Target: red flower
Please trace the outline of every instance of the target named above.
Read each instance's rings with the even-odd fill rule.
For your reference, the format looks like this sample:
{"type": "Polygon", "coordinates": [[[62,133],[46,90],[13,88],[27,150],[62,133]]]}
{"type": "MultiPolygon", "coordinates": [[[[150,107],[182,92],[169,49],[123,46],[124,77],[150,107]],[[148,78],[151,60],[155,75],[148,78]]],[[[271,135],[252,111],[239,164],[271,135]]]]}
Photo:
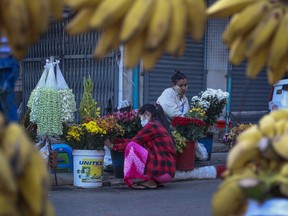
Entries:
{"type": "Polygon", "coordinates": [[[172,126],[184,137],[188,140],[193,141],[195,141],[199,139],[203,136],[204,136],[205,123],[201,120],[196,118],[178,117],[180,116],[176,117],[175,116],[172,120],[172,126]]]}

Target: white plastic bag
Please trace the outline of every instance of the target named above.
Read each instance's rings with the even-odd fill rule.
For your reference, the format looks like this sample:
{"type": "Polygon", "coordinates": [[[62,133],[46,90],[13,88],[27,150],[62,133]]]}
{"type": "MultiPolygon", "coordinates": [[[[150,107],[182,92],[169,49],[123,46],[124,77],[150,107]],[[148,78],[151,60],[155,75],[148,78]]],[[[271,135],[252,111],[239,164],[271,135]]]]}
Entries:
{"type": "Polygon", "coordinates": [[[67,89],[69,88],[67,82],[66,82],[62,73],[59,66],[60,61],[56,61],[56,72],[57,88],[60,89],[67,89]]]}
{"type": "Polygon", "coordinates": [[[48,162],[49,158],[49,145],[47,141],[45,144],[39,151],[45,161],[48,162]]]}
{"type": "Polygon", "coordinates": [[[204,145],[204,144],[197,142],[196,145],[196,159],[201,160],[207,160],[208,158],[208,153],[204,145]]]}
{"type": "Polygon", "coordinates": [[[35,88],[44,87],[45,85],[45,84],[47,77],[49,69],[48,64],[46,61],[46,66],[45,64],[44,69],[42,74],[35,88]]]}
{"type": "Polygon", "coordinates": [[[53,63],[48,63],[52,65],[50,65],[47,77],[45,84],[45,88],[51,89],[55,89],[56,91],[57,87],[57,83],[55,75],[54,67],[53,63]]]}

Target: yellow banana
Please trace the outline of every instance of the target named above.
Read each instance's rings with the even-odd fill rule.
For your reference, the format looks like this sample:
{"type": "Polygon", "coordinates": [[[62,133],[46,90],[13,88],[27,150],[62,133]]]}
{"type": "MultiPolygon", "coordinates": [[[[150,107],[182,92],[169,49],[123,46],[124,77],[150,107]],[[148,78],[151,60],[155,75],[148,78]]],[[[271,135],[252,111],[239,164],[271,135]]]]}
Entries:
{"type": "Polygon", "coordinates": [[[228,25],[225,31],[224,31],[222,39],[223,39],[224,43],[229,44],[233,41],[239,36],[248,33],[253,27],[259,23],[259,22],[270,9],[271,8],[273,4],[268,1],[256,1],[255,3],[250,5],[244,9],[240,12],[234,15],[228,25]]]}
{"type": "Polygon", "coordinates": [[[6,156],[9,161],[13,161],[13,167],[15,174],[16,175],[20,175],[23,171],[29,159],[31,150],[33,148],[33,144],[30,141],[25,132],[21,127],[19,124],[14,123],[10,123],[6,128],[3,137],[2,143],[0,147],[3,152],[4,152],[6,156]]]}
{"type": "Polygon", "coordinates": [[[16,178],[9,163],[9,161],[8,159],[2,150],[0,150],[0,165],[1,163],[0,170],[0,191],[5,192],[6,195],[13,196],[13,195],[17,196],[17,189],[16,178]]]}
{"type": "MultiPolygon", "coordinates": [[[[15,216],[16,216],[22,215],[20,211],[19,213],[17,199],[18,198],[16,194],[14,195],[16,196],[9,196],[4,192],[1,189],[0,194],[0,215],[15,216]]],[[[1,185],[0,187],[2,187],[1,185]]],[[[1,174],[2,176],[2,173],[1,174]]]]}
{"type": "Polygon", "coordinates": [[[144,28],[146,28],[147,24],[149,23],[150,15],[153,11],[154,10],[155,2],[154,0],[135,0],[135,1],[125,16],[124,20],[123,21],[122,28],[120,32],[120,41],[125,43],[126,42],[131,39],[135,36],[141,33],[144,28]]]}
{"type": "Polygon", "coordinates": [[[285,125],[283,134],[288,134],[288,121],[285,125]]]}
{"type": "Polygon", "coordinates": [[[52,14],[55,19],[59,21],[60,20],[62,19],[64,6],[64,0],[50,0],[50,5],[52,6],[50,6],[52,14]]]}
{"type": "Polygon", "coordinates": [[[0,113],[0,143],[2,143],[3,135],[3,134],[5,130],[5,119],[1,112],[0,113]]]}
{"type": "Polygon", "coordinates": [[[65,2],[67,5],[75,10],[82,8],[89,7],[93,7],[93,8],[99,4],[99,3],[103,1],[104,0],[92,0],[94,1],[88,0],[65,0],[65,2]]]}
{"type": "Polygon", "coordinates": [[[252,125],[252,126],[248,128],[241,133],[237,137],[237,141],[240,142],[245,141],[249,141],[253,143],[258,143],[259,141],[263,136],[263,135],[260,130],[258,126],[259,125],[252,125]]]}
{"type": "Polygon", "coordinates": [[[171,0],[172,8],[172,15],[171,13],[172,18],[170,27],[166,42],[166,46],[165,46],[167,54],[175,55],[178,53],[177,52],[181,46],[181,39],[185,38],[186,32],[186,24],[188,20],[187,19],[187,13],[186,6],[183,1],[175,0],[171,0]]]}
{"type": "Polygon", "coordinates": [[[242,207],[246,205],[246,199],[243,192],[242,191],[238,185],[238,182],[239,178],[235,178],[229,182],[229,178],[222,183],[214,194],[212,198],[212,214],[213,216],[236,215],[242,215],[243,212],[241,212],[242,207]]]}
{"type": "Polygon", "coordinates": [[[286,182],[285,184],[283,183],[280,184],[279,189],[282,195],[286,197],[287,199],[288,195],[288,183],[286,182]]]}
{"type": "Polygon", "coordinates": [[[207,16],[206,13],[206,4],[204,0],[185,0],[183,1],[187,4],[186,5],[188,16],[188,31],[190,32],[192,39],[197,40],[198,40],[202,39],[206,25],[207,16]]]}
{"type": "Polygon", "coordinates": [[[285,127],[287,120],[288,119],[282,119],[280,120],[275,123],[276,135],[279,136],[283,134],[284,132],[285,127]]]}
{"type": "Polygon", "coordinates": [[[273,138],[276,132],[275,127],[275,123],[276,123],[272,116],[270,115],[266,115],[262,117],[259,121],[259,127],[261,131],[264,135],[270,137],[268,138],[273,138]]]}
{"type": "Polygon", "coordinates": [[[23,0],[1,0],[1,16],[2,20],[1,21],[3,25],[2,27],[7,38],[8,38],[8,42],[12,49],[14,57],[21,59],[25,56],[25,52],[28,45],[29,33],[29,17],[27,11],[26,2],[23,0]]]}
{"type": "Polygon", "coordinates": [[[43,215],[45,212],[46,203],[48,198],[49,181],[48,170],[46,165],[40,153],[34,148],[30,153],[30,159],[22,175],[19,176],[17,180],[19,188],[19,192],[29,207],[33,215],[43,215]]]}
{"type": "Polygon", "coordinates": [[[255,79],[265,65],[268,59],[269,53],[269,48],[270,48],[269,44],[267,44],[259,49],[259,51],[258,51],[248,59],[248,63],[246,69],[246,76],[251,79],[255,79]]]}
{"type": "Polygon", "coordinates": [[[249,57],[256,53],[257,49],[258,51],[260,47],[262,47],[272,38],[276,28],[277,28],[283,16],[283,11],[281,8],[277,7],[277,8],[272,9],[266,16],[257,26],[248,39],[246,49],[247,47],[246,56],[249,57]]]}
{"type": "MultiPolygon", "coordinates": [[[[36,215],[30,207],[25,200],[21,199],[18,201],[18,205],[17,208],[20,213],[21,211],[21,216],[31,216],[36,215]]],[[[49,200],[44,203],[45,206],[43,210],[43,216],[53,216],[55,215],[55,211],[50,201],[49,200]]]]}
{"type": "Polygon", "coordinates": [[[239,37],[235,39],[231,45],[229,55],[229,59],[232,64],[237,65],[241,63],[245,58],[245,54],[247,41],[248,36],[246,35],[242,36],[239,36],[239,37]]]}
{"type": "Polygon", "coordinates": [[[288,134],[284,134],[284,135],[279,137],[279,139],[275,140],[272,142],[273,148],[278,155],[286,160],[288,160],[288,147],[287,142],[288,138],[288,134]]]}
{"type": "Polygon", "coordinates": [[[134,1],[132,0],[116,0],[118,1],[112,0],[104,0],[99,3],[99,4],[95,10],[91,18],[88,22],[90,27],[93,28],[102,28],[110,25],[120,21],[128,11],[129,7],[130,8],[134,1]]]}
{"type": "Polygon", "coordinates": [[[152,51],[144,51],[143,56],[142,54],[143,63],[143,67],[144,71],[148,71],[152,69],[155,64],[160,57],[163,52],[165,47],[164,48],[165,43],[161,44],[163,45],[157,46],[159,47],[152,51]]]}
{"type": "Polygon", "coordinates": [[[279,163],[279,161],[283,160],[279,156],[275,151],[272,146],[272,144],[273,140],[269,138],[265,137],[264,137],[259,141],[258,146],[260,153],[261,157],[257,161],[258,167],[260,167],[265,170],[266,169],[276,169],[275,163],[279,163]],[[270,162],[272,161],[276,162],[274,163],[270,162]]]}
{"type": "Polygon", "coordinates": [[[265,0],[232,0],[234,1],[228,0],[218,0],[207,9],[207,12],[208,16],[213,17],[225,17],[230,16],[236,13],[241,11],[249,5],[259,1],[267,1],[265,0]]]}
{"type": "Polygon", "coordinates": [[[236,170],[240,170],[244,168],[249,162],[254,160],[258,157],[259,153],[258,147],[258,143],[254,143],[249,141],[250,140],[243,140],[245,141],[237,142],[237,143],[230,151],[227,158],[227,168],[233,171],[236,170]]]}
{"type": "Polygon", "coordinates": [[[124,67],[127,69],[132,69],[139,61],[141,57],[142,52],[144,45],[144,41],[145,35],[144,33],[135,37],[129,41],[124,45],[124,67]]]}
{"type": "Polygon", "coordinates": [[[281,110],[276,110],[270,113],[269,115],[271,115],[276,122],[280,120],[285,119],[287,120],[288,118],[288,109],[279,109],[281,110]]]}
{"type": "Polygon", "coordinates": [[[186,46],[186,38],[184,34],[184,38],[178,40],[182,41],[181,42],[181,43],[178,50],[175,55],[175,57],[180,57],[184,54],[186,46]]]}
{"type": "Polygon", "coordinates": [[[36,42],[39,38],[41,33],[42,34],[48,27],[48,24],[49,14],[45,12],[43,13],[42,9],[43,10],[49,10],[49,8],[44,8],[48,5],[47,2],[49,1],[45,1],[45,3],[43,3],[43,0],[26,0],[27,11],[29,15],[30,29],[30,33],[29,42],[32,43],[36,42]],[[41,17],[41,19],[38,18],[41,17]],[[46,28],[43,27],[46,26],[46,28]]]}
{"type": "Polygon", "coordinates": [[[88,8],[88,7],[80,10],[75,16],[68,24],[66,28],[68,33],[72,35],[78,34],[80,33],[87,32],[89,29],[89,20],[93,14],[95,10],[94,8],[88,8]]]}
{"type": "Polygon", "coordinates": [[[145,47],[146,49],[151,50],[155,49],[164,39],[168,32],[170,24],[171,18],[172,4],[171,6],[170,0],[159,0],[155,2],[153,13],[147,28],[147,34],[145,43],[145,47]]]}
{"type": "Polygon", "coordinates": [[[280,175],[283,177],[288,179],[288,163],[286,162],[287,163],[283,164],[280,170],[279,176],[280,175]]]}
{"type": "Polygon", "coordinates": [[[47,202],[46,203],[46,207],[45,211],[46,209],[45,214],[47,216],[52,216],[56,215],[55,212],[54,208],[51,202],[49,201],[47,202]]]}
{"type": "Polygon", "coordinates": [[[279,64],[283,61],[283,58],[287,57],[288,51],[288,13],[286,13],[283,18],[277,29],[271,45],[271,49],[270,51],[268,67],[272,70],[273,70],[277,69],[279,64]]]}
{"type": "Polygon", "coordinates": [[[288,55],[285,55],[287,56],[283,59],[282,60],[277,67],[273,70],[269,68],[268,69],[267,71],[268,75],[268,82],[273,85],[274,84],[284,77],[286,72],[287,72],[288,60],[288,55]]]}
{"type": "Polygon", "coordinates": [[[120,29],[121,28],[120,24],[116,23],[116,24],[109,26],[103,29],[103,32],[101,37],[99,41],[95,50],[95,57],[100,59],[103,58],[110,52],[119,46],[119,39],[118,37],[120,29]]]}

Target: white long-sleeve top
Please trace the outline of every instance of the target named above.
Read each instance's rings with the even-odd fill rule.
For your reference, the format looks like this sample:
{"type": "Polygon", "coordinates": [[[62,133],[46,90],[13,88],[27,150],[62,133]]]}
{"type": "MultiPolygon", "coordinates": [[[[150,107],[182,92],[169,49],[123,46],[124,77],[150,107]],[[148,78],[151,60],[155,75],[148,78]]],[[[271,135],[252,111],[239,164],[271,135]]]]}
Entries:
{"type": "Polygon", "coordinates": [[[179,94],[175,91],[173,87],[172,87],[165,89],[159,97],[158,96],[157,103],[161,105],[166,115],[169,119],[170,121],[173,117],[178,116],[183,116],[189,112],[189,108],[190,109],[188,100],[186,96],[184,96],[181,100],[179,94]]]}

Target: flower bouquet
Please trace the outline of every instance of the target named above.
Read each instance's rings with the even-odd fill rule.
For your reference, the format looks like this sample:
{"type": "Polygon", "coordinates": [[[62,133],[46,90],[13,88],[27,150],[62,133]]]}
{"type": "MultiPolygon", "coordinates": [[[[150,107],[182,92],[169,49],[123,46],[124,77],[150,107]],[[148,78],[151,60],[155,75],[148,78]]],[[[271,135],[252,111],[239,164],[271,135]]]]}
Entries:
{"type": "Polygon", "coordinates": [[[83,123],[78,125],[74,125],[70,126],[67,133],[66,138],[72,148],[76,149],[91,150],[104,150],[104,140],[109,137],[115,137],[123,134],[124,132],[123,128],[117,123],[116,119],[112,116],[104,116],[106,117],[86,118],[84,119],[83,123]]]}
{"type": "Polygon", "coordinates": [[[130,109],[130,110],[122,112],[113,112],[112,115],[117,121],[117,123],[123,127],[124,131],[123,135],[118,138],[123,138],[128,139],[133,138],[139,131],[142,128],[140,120],[138,116],[138,110],[136,110],[130,109]]]}
{"type": "Polygon", "coordinates": [[[214,124],[216,123],[217,119],[220,115],[221,114],[224,107],[227,103],[229,94],[228,92],[224,92],[220,89],[216,90],[211,88],[209,88],[205,91],[200,92],[198,96],[196,96],[192,97],[191,104],[192,110],[196,108],[200,108],[204,110],[206,117],[202,120],[205,122],[206,126],[205,133],[207,133],[208,129],[214,124]]]}
{"type": "Polygon", "coordinates": [[[242,132],[253,125],[254,124],[248,123],[250,124],[237,124],[237,126],[233,127],[228,134],[224,136],[223,142],[228,145],[229,148],[231,148],[236,144],[237,138],[242,132]]]}
{"type": "Polygon", "coordinates": [[[200,138],[204,136],[205,123],[201,120],[196,118],[191,118],[183,117],[177,116],[179,117],[174,117],[172,120],[172,125],[175,129],[176,130],[172,132],[172,135],[176,143],[176,148],[178,152],[183,152],[183,150],[186,146],[186,141],[190,141],[195,142],[200,138]]]}

